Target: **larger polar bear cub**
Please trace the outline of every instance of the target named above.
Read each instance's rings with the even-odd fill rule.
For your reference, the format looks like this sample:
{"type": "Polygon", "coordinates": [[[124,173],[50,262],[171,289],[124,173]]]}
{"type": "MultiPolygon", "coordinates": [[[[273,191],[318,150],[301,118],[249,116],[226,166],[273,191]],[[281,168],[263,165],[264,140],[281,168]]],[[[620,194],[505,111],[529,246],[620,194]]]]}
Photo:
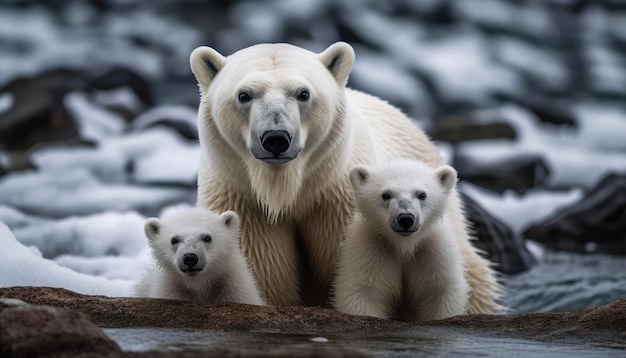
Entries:
{"type": "Polygon", "coordinates": [[[374,167],[356,166],[350,176],[354,188],[358,212],[349,227],[342,247],[335,288],[335,307],[342,312],[391,319],[418,321],[441,319],[465,313],[467,303],[469,287],[464,276],[463,258],[448,216],[447,206],[450,197],[454,192],[457,175],[452,167],[444,165],[434,169],[420,162],[402,160],[374,167]]]}
{"type": "MultiPolygon", "coordinates": [[[[345,87],[355,59],[353,49],[347,43],[335,43],[319,54],[289,44],[262,44],[243,49],[227,57],[208,47],[199,47],[191,53],[190,63],[201,90],[198,123],[201,148],[201,159],[198,181],[198,205],[217,211],[233,210],[242,216],[242,248],[249,259],[268,303],[278,305],[329,304],[329,294],[344,228],[355,208],[348,174],[355,165],[382,162],[395,158],[422,160],[433,166],[444,164],[436,148],[419,128],[397,109],[380,99],[345,87]]],[[[487,261],[481,258],[471,245],[459,198],[455,193],[449,203],[449,216],[463,253],[471,289],[469,311],[473,313],[487,313],[496,310],[497,283],[487,261]]]]}
{"type": "Polygon", "coordinates": [[[233,302],[260,305],[265,304],[260,296],[256,283],[245,259],[239,250],[239,234],[240,220],[237,214],[229,210],[219,215],[204,209],[189,208],[177,211],[161,219],[151,218],[147,220],[144,227],[152,253],[156,261],[154,267],[147,271],[136,287],[135,296],[176,299],[205,303],[233,302]]]}

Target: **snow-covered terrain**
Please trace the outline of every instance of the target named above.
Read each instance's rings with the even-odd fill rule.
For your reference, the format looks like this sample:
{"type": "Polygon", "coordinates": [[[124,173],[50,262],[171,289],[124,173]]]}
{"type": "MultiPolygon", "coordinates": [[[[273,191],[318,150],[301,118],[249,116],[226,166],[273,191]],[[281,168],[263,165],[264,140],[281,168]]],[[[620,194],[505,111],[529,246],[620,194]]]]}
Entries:
{"type": "MultiPolygon", "coordinates": [[[[35,0],[33,6],[0,5],[0,87],[18,76],[35,75],[43,70],[66,67],[88,71],[114,65],[126,65],[154,83],[156,105],[147,109],[127,87],[94,94],[78,90],[67,93],[62,101],[77,123],[82,145],[40,146],[27,152],[35,169],[14,171],[0,177],[0,287],[19,285],[41,285],[67,288],[82,293],[127,297],[150,257],[143,231],[144,220],[180,206],[195,205],[199,151],[195,121],[198,89],[189,70],[188,55],[195,46],[210,45],[226,54],[256,42],[291,42],[318,51],[343,36],[354,45],[357,57],[349,85],[381,97],[398,106],[416,119],[415,124],[428,129],[438,115],[466,110],[477,123],[507,122],[516,132],[516,140],[471,141],[458,144],[453,150],[477,164],[500,163],[515,155],[530,154],[542,157],[550,171],[544,186],[520,194],[509,191],[496,193],[462,180],[460,188],[518,234],[566,206],[576,203],[608,173],[626,174],[626,42],[626,12],[591,4],[576,16],[568,8],[568,1],[394,1],[390,2],[310,0],[294,7],[290,1],[274,0],[265,2],[235,1],[225,13],[199,14],[165,0],[148,4],[132,1],[111,1],[109,10],[102,13],[88,1],[55,7],[35,0]],[[525,101],[562,107],[575,123],[572,127],[547,124],[524,105],[525,101]],[[122,104],[136,114],[131,120],[110,109],[110,103],[122,104]],[[578,31],[573,34],[560,30],[559,25],[578,31]]],[[[577,284],[588,305],[596,292],[616,292],[615,285],[589,285],[577,284]]],[[[15,99],[8,93],[0,93],[0,116],[11,109],[15,99]]],[[[528,309],[560,309],[565,306],[545,300],[528,309]]],[[[452,162],[453,151],[448,143],[440,143],[442,154],[452,162]]],[[[0,146],[0,168],[12,159],[0,146]]],[[[542,277],[534,271],[524,277],[542,277]]],[[[539,283],[532,291],[541,292],[543,288],[539,283]]],[[[516,281],[516,287],[524,287],[525,282],[516,281]]]]}

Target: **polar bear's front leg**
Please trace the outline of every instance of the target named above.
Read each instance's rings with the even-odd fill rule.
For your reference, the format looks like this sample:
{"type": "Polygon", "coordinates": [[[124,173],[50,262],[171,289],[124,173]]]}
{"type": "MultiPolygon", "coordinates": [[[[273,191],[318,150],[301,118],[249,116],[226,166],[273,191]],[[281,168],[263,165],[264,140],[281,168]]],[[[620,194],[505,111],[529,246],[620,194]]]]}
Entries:
{"type": "Polygon", "coordinates": [[[394,313],[393,303],[397,301],[401,295],[402,286],[401,277],[401,267],[392,256],[380,253],[368,238],[359,235],[346,238],[342,246],[334,288],[333,302],[336,309],[345,313],[389,319],[393,317],[394,313]]]}
{"type": "Polygon", "coordinates": [[[301,300],[299,277],[300,270],[294,229],[284,224],[269,224],[262,215],[242,215],[241,249],[251,265],[259,285],[260,292],[269,305],[301,305],[301,300]]]}
{"type": "Polygon", "coordinates": [[[344,237],[344,230],[347,219],[350,214],[349,198],[334,198],[334,200],[323,200],[311,211],[312,215],[308,215],[298,220],[299,236],[306,256],[304,263],[309,265],[303,279],[303,300],[309,305],[329,306],[331,285],[334,278],[341,243],[344,237]]]}

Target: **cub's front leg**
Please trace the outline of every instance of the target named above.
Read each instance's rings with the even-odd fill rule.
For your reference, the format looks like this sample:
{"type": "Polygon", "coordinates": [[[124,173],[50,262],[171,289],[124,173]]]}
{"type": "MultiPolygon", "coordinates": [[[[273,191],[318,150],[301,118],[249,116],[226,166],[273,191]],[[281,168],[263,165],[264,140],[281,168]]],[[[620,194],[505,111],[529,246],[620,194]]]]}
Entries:
{"type": "Polygon", "coordinates": [[[387,319],[391,319],[394,314],[392,304],[401,296],[401,267],[388,256],[375,251],[375,246],[364,237],[348,237],[342,246],[334,289],[334,307],[341,312],[357,315],[370,316],[387,319]]]}

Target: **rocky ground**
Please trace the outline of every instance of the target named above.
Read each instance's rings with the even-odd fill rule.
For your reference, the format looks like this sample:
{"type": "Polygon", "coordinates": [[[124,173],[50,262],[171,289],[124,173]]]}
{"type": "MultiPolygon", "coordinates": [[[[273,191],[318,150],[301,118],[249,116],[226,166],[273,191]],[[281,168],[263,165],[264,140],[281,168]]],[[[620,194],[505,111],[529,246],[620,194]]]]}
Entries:
{"type": "MultiPolygon", "coordinates": [[[[166,356],[166,352],[123,352],[117,344],[106,336],[100,328],[128,328],[141,327],[164,328],[182,328],[226,332],[257,332],[325,335],[349,332],[358,336],[369,336],[419,330],[436,329],[462,331],[470,337],[522,338],[546,342],[601,342],[603,346],[615,349],[626,349],[626,298],[606,305],[565,313],[546,313],[458,316],[443,320],[415,324],[342,314],[333,310],[316,307],[281,307],[232,304],[209,305],[169,300],[134,298],[116,298],[82,295],[63,289],[39,287],[0,288],[0,356],[23,357],[42,355],[58,357],[143,357],[166,356]]],[[[327,357],[361,357],[363,353],[335,348],[289,347],[269,347],[230,349],[223,348],[197,349],[190,348],[176,353],[181,357],[262,357],[266,356],[327,357]]]]}

